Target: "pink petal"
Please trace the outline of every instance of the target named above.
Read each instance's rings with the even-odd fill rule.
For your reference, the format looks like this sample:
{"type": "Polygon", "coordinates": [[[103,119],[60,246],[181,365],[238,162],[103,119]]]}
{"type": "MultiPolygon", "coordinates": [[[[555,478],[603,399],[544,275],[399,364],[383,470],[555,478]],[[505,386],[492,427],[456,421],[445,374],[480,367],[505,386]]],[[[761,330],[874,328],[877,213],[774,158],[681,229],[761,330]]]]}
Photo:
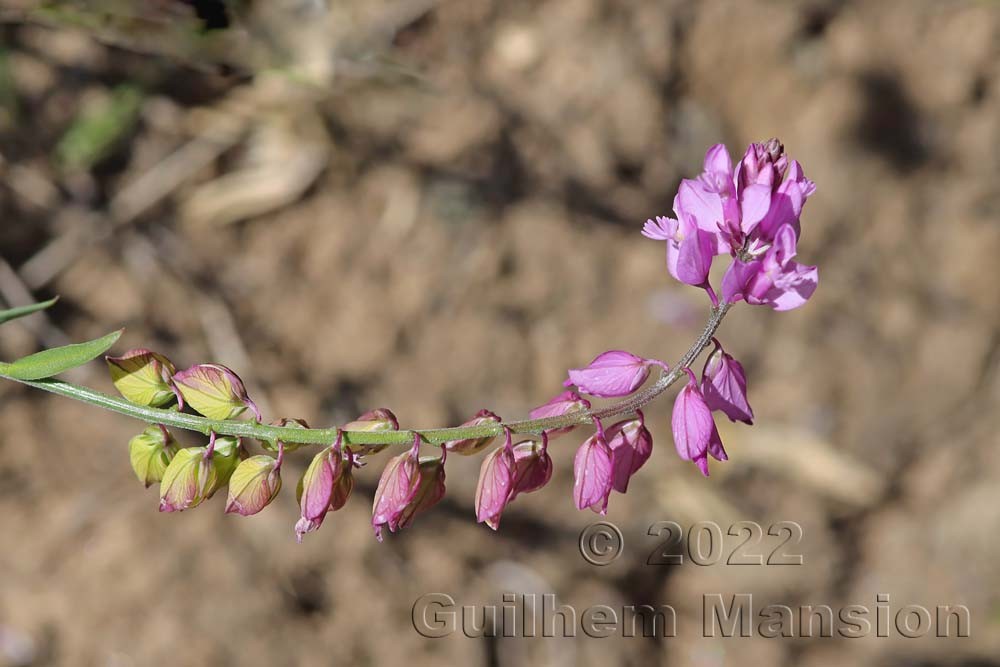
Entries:
{"type": "Polygon", "coordinates": [[[703,373],[701,387],[705,401],[711,410],[721,411],[732,421],[741,421],[752,425],[753,413],[747,399],[747,384],[744,369],[740,363],[720,348],[709,357],[703,373]]]}
{"type": "Polygon", "coordinates": [[[652,436],[640,420],[635,419],[617,423],[608,430],[608,445],[612,452],[612,472],[613,489],[621,493],[626,493],[630,478],[645,464],[652,452],[652,436]]]}
{"type": "Polygon", "coordinates": [[[527,441],[513,446],[514,462],[513,488],[508,502],[512,502],[518,494],[533,492],[543,487],[551,478],[553,467],[551,458],[544,447],[539,447],[535,442],[527,441]]]}
{"type": "Polygon", "coordinates": [[[686,284],[700,286],[706,283],[714,254],[715,242],[712,235],[700,229],[696,229],[692,235],[684,239],[680,244],[676,264],[676,279],[686,284]]]}
{"type": "Polygon", "coordinates": [[[643,227],[642,234],[648,238],[655,240],[666,241],[674,239],[676,235],[678,221],[674,219],[662,216],[657,216],[655,220],[647,220],[643,227]]]}
{"type": "Polygon", "coordinates": [[[381,542],[381,527],[384,525],[394,532],[398,526],[399,518],[417,490],[419,479],[417,458],[408,452],[391,459],[384,470],[379,482],[374,501],[372,523],[377,537],[381,542]]]}
{"type": "Polygon", "coordinates": [[[761,269],[761,261],[753,261],[745,263],[738,259],[733,259],[722,280],[722,290],[723,300],[729,304],[745,298],[748,283],[761,269]]]}
{"type": "Polygon", "coordinates": [[[574,457],[574,499],[578,509],[593,508],[600,507],[600,514],[605,512],[612,485],[612,453],[606,442],[600,435],[595,433],[582,444],[574,457]]]}
{"type": "Polygon", "coordinates": [[[713,172],[722,173],[731,176],[733,172],[733,165],[729,154],[724,144],[718,143],[709,148],[706,154],[703,167],[705,172],[713,172]]]}
{"type": "Polygon", "coordinates": [[[672,427],[676,449],[681,459],[694,461],[704,455],[708,447],[714,425],[710,409],[705,402],[692,376],[691,381],[677,394],[672,415],[672,427]]]}
{"type": "Polygon", "coordinates": [[[691,217],[699,228],[709,231],[717,229],[719,224],[723,222],[723,203],[719,194],[710,192],[704,188],[702,184],[685,178],[680,184],[676,202],[679,209],[675,211],[680,219],[691,217]]]}
{"type": "Polygon", "coordinates": [[[598,355],[586,368],[569,370],[569,380],[585,393],[600,397],[617,397],[629,395],[636,391],[648,378],[650,365],[648,361],[626,351],[612,350],[598,355]]]}
{"type": "Polygon", "coordinates": [[[503,511],[510,500],[513,487],[515,462],[512,450],[507,446],[502,446],[489,454],[482,462],[476,492],[475,502],[478,522],[484,522],[496,531],[503,511]]]}
{"type": "Polygon", "coordinates": [[[748,234],[756,227],[769,211],[771,205],[772,191],[769,185],[759,184],[754,184],[744,188],[741,197],[741,228],[744,233],[748,234]]]}
{"type": "Polygon", "coordinates": [[[793,261],[788,263],[772,289],[765,294],[765,303],[770,304],[775,311],[785,311],[797,308],[806,303],[815,291],[818,285],[818,267],[802,265],[793,261]]]}

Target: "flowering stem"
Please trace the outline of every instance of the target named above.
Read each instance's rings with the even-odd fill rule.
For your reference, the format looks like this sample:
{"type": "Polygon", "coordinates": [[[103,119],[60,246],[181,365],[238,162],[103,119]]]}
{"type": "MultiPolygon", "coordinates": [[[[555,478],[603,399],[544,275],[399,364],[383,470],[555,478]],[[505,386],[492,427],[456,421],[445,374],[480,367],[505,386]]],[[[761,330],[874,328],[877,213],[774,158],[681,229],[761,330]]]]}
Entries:
{"type": "Polygon", "coordinates": [[[19,380],[0,374],[0,378],[15,380],[32,387],[77,400],[149,423],[199,432],[207,436],[213,434],[252,438],[273,443],[280,440],[286,443],[328,445],[341,433],[345,444],[355,449],[362,449],[367,445],[411,445],[417,435],[429,444],[438,444],[451,440],[470,439],[499,435],[508,430],[513,433],[536,435],[550,429],[592,423],[595,418],[600,419],[634,413],[657,397],[678,380],[688,367],[709,344],[732,304],[722,303],[713,309],[704,331],[669,372],[662,373],[654,384],[622,401],[603,407],[577,411],[553,417],[502,423],[491,422],[469,427],[389,431],[340,431],[336,428],[312,429],[272,426],[253,421],[217,420],[179,412],[175,409],[162,409],[143,406],[85,387],[55,379],[19,380]]]}

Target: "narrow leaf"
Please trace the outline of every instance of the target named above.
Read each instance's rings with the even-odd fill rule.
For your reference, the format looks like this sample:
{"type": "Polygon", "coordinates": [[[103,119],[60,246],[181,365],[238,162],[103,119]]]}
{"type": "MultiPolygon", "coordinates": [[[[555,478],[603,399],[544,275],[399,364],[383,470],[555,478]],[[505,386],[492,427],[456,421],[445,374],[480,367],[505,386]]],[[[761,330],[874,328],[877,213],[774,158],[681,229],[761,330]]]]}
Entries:
{"type": "Polygon", "coordinates": [[[0,310],[0,325],[8,321],[29,315],[35,312],[49,308],[58,301],[58,297],[46,301],[5,310],[0,310]]]}
{"type": "Polygon", "coordinates": [[[9,364],[0,364],[0,374],[19,380],[36,380],[50,377],[84,364],[105,353],[119,338],[123,330],[118,330],[98,339],[78,344],[73,344],[45,350],[29,355],[9,364]]]}

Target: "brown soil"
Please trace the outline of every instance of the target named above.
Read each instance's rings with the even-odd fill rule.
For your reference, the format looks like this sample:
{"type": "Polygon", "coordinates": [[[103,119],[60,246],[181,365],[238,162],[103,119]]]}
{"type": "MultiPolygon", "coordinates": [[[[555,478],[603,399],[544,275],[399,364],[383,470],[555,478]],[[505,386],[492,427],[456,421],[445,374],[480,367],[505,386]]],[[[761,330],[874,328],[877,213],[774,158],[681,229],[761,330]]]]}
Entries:
{"type": "MultiPolygon", "coordinates": [[[[660,247],[637,233],[646,217],[667,212],[680,178],[697,173],[705,148],[721,140],[738,152],[749,142],[779,136],[820,188],[805,209],[801,258],[820,267],[821,287],[807,307],[788,314],[740,306],[719,335],[747,368],[758,425],[722,430],[731,459],[705,480],[672,452],[667,398],[647,410],[657,449],[626,496],[614,496],[608,516],[625,534],[625,552],[609,567],[590,566],[578,553],[578,534],[597,517],[575,511],[571,498],[574,434],[553,442],[556,473],[547,489],[517,500],[497,534],[475,523],[472,503],[479,458],[450,458],[446,502],[380,545],[371,535],[370,505],[382,457],[361,471],[354,499],[300,546],[294,542],[294,485],[308,454],[292,455],[280,499],[254,519],[223,516],[221,497],[182,515],[157,514],[155,489],[143,490],[129,468],[125,443],[141,426],[127,419],[6,383],[0,386],[0,665],[529,664],[996,665],[1000,653],[999,412],[1000,308],[1000,6],[993,2],[706,2],[583,0],[514,1],[447,2],[407,24],[394,40],[393,65],[348,54],[341,74],[320,92],[281,77],[219,68],[109,45],[72,30],[11,22],[0,30],[0,255],[21,277],[0,276],[6,301],[26,284],[36,297],[63,296],[50,315],[0,329],[0,358],[126,326],[120,349],[148,345],[182,365],[211,360],[237,368],[269,416],[301,416],[316,424],[339,424],[372,407],[390,406],[407,427],[459,423],[483,406],[514,419],[556,392],[565,371],[612,347],[672,361],[699,332],[706,312],[704,296],[670,281],[660,247]],[[507,591],[553,593],[579,611],[595,605],[670,604],[677,610],[677,637],[575,639],[422,638],[410,624],[414,600],[428,592],[449,593],[459,605],[497,604],[507,591]],[[755,605],[863,605],[874,612],[877,594],[890,594],[892,614],[908,604],[968,606],[972,623],[969,638],[901,637],[782,639],[703,638],[703,595],[752,593],[755,605]],[[646,534],[652,523],[671,520],[681,524],[796,521],[803,527],[803,566],[646,565],[661,539],[646,534]],[[100,160],[84,168],[61,167],[55,148],[78,112],[128,81],[144,91],[137,123],[100,160]],[[129,189],[145,173],[167,183],[163,159],[200,136],[228,146],[182,165],[179,181],[159,199],[129,189]]],[[[73,379],[112,391],[97,363],[73,379]]]]}

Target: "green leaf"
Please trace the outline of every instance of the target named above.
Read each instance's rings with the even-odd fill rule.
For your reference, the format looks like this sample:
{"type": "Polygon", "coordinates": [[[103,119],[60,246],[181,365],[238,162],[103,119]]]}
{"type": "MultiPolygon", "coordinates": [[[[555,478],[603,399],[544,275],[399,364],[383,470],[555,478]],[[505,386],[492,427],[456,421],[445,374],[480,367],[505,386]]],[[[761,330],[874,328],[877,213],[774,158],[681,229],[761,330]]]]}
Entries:
{"type": "Polygon", "coordinates": [[[57,302],[58,297],[45,301],[25,306],[4,310],[0,310],[0,325],[8,321],[19,318],[50,307],[57,302]]]}
{"type": "Polygon", "coordinates": [[[45,350],[27,356],[8,364],[0,363],[0,374],[19,380],[36,380],[50,377],[89,362],[104,353],[118,340],[123,330],[118,330],[98,339],[78,344],[73,344],[45,350]]]}

